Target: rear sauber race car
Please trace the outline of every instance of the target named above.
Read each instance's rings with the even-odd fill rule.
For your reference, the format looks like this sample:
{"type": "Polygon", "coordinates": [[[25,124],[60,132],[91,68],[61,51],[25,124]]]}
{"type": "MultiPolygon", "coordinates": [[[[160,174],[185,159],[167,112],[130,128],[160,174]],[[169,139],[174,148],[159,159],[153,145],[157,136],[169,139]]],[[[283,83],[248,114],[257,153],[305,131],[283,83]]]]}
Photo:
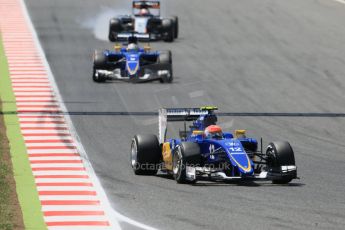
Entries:
{"type": "Polygon", "coordinates": [[[148,44],[142,48],[137,45],[137,36],[133,33],[128,39],[128,44],[120,45],[115,45],[115,50],[106,50],[102,51],[96,50],[93,57],[93,72],[92,77],[95,82],[103,82],[107,80],[125,80],[133,82],[140,82],[157,80],[163,83],[171,83],[173,79],[172,58],[171,51],[150,51],[151,49],[148,44]]]}
{"type": "Polygon", "coordinates": [[[132,31],[139,33],[139,40],[143,37],[140,35],[148,35],[151,40],[163,40],[169,42],[173,42],[178,36],[179,25],[178,24],[178,17],[162,18],[160,15],[160,1],[155,0],[153,1],[134,0],[132,3],[132,15],[126,15],[111,19],[109,25],[109,40],[113,42],[122,40],[129,36],[132,31]]]}
{"type": "Polygon", "coordinates": [[[189,108],[159,109],[159,139],[154,135],[137,135],[132,139],[131,148],[131,164],[135,174],[140,175],[154,175],[159,170],[172,174],[177,183],[194,183],[198,180],[260,180],[270,180],[274,183],[279,184],[283,184],[288,183],[292,180],[297,178],[297,168],[295,164],[294,151],[288,142],[282,141],[273,142],[268,145],[264,153],[262,149],[262,140],[260,148],[256,139],[252,138],[246,137],[245,130],[236,130],[234,134],[222,131],[220,127],[216,125],[217,119],[215,112],[216,107],[204,107],[200,108],[189,108]],[[167,127],[167,121],[171,122],[176,121],[184,122],[184,130],[180,131],[180,138],[166,139],[167,127]],[[193,122],[188,131],[187,129],[186,122],[193,122]]]}

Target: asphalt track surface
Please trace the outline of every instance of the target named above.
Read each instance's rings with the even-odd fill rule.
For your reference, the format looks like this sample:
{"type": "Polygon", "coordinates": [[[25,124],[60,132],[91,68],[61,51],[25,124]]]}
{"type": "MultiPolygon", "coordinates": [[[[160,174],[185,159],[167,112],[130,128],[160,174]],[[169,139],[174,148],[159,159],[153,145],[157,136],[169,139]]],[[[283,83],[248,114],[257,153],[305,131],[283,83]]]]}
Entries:
{"type": "Polygon", "coordinates": [[[52,1],[26,0],[30,14],[66,105],[83,144],[114,208],[126,216],[161,229],[343,229],[345,222],[345,131],[345,117],[333,114],[345,114],[345,48],[345,5],[329,0],[219,0],[215,1],[197,0],[163,1],[163,12],[180,16],[180,38],[172,44],[161,42],[152,43],[153,49],[171,49],[173,53],[175,80],[173,84],[165,85],[158,83],[137,84],[115,83],[95,84],[91,79],[91,58],[94,48],[111,48],[111,44],[105,40],[108,19],[110,15],[120,13],[129,8],[129,1],[93,0],[56,0],[52,1]],[[263,137],[265,145],[272,140],[288,140],[294,148],[300,179],[287,186],[276,186],[269,183],[244,184],[202,183],[195,185],[178,185],[172,180],[163,176],[134,176],[129,165],[130,140],[135,133],[157,133],[157,118],[151,114],[161,107],[178,107],[197,106],[207,104],[217,105],[222,113],[264,113],[259,116],[222,116],[219,122],[227,129],[247,129],[250,136],[263,137]],[[270,116],[270,113],[282,113],[287,116],[270,116]],[[297,116],[301,113],[316,114],[315,116],[297,116]]]}

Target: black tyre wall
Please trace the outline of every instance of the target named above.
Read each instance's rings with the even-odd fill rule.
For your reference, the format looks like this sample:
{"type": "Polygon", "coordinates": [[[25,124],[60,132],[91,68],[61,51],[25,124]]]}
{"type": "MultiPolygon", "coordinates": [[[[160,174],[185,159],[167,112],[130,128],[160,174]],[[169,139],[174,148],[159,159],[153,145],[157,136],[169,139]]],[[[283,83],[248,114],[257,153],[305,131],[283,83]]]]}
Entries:
{"type": "Polygon", "coordinates": [[[163,19],[162,22],[162,26],[163,30],[166,34],[165,39],[164,37],[164,41],[169,42],[173,42],[175,37],[174,32],[175,32],[173,20],[171,19],[163,19]]]}
{"type": "Polygon", "coordinates": [[[116,18],[114,18],[110,20],[109,25],[109,29],[113,32],[117,32],[117,33],[122,31],[122,29],[121,20],[116,18]]]}
{"type": "Polygon", "coordinates": [[[94,55],[94,61],[93,59],[94,68],[105,68],[106,66],[107,61],[107,57],[104,55],[103,51],[97,50],[95,50],[94,55]]]}
{"type": "Polygon", "coordinates": [[[195,183],[196,181],[197,180],[192,180],[192,181],[187,179],[186,168],[186,166],[200,166],[201,164],[200,146],[196,143],[186,142],[182,142],[175,150],[173,157],[173,166],[175,171],[175,166],[179,166],[177,171],[173,172],[174,178],[175,179],[177,183],[195,183]],[[179,158],[180,160],[180,164],[176,164],[176,163],[179,158]]]}
{"type": "Polygon", "coordinates": [[[160,51],[160,54],[158,58],[158,63],[165,64],[172,64],[172,54],[170,50],[168,51],[160,51]]]}
{"type": "Polygon", "coordinates": [[[173,74],[172,60],[172,56],[171,51],[160,51],[160,54],[157,61],[160,64],[167,65],[169,66],[170,74],[171,75],[168,79],[168,77],[164,77],[161,79],[160,80],[161,83],[170,83],[172,82],[174,77],[173,74]]]}
{"type": "Polygon", "coordinates": [[[122,30],[121,20],[116,18],[114,18],[110,20],[109,25],[109,33],[108,37],[111,42],[115,42],[117,40],[116,38],[116,34],[121,32],[122,30]]]}
{"type": "Polygon", "coordinates": [[[201,160],[201,152],[199,144],[191,142],[183,142],[180,144],[183,157],[184,158],[187,165],[191,165],[191,164],[195,165],[199,165],[202,163],[201,160]]]}
{"type": "Polygon", "coordinates": [[[160,162],[161,156],[161,151],[158,140],[156,136],[152,134],[148,134],[146,135],[137,135],[134,137],[137,142],[138,152],[138,162],[141,163],[150,163],[155,164],[160,162]]]}
{"type": "Polygon", "coordinates": [[[174,38],[177,39],[179,35],[179,21],[177,16],[173,16],[172,18],[174,26],[174,38]]]}
{"type": "Polygon", "coordinates": [[[279,167],[285,165],[295,165],[295,159],[293,150],[291,146],[288,142],[284,141],[276,141],[278,142],[273,142],[268,145],[269,146],[274,150],[273,152],[274,154],[271,159],[269,163],[269,166],[274,167],[279,167]]]}

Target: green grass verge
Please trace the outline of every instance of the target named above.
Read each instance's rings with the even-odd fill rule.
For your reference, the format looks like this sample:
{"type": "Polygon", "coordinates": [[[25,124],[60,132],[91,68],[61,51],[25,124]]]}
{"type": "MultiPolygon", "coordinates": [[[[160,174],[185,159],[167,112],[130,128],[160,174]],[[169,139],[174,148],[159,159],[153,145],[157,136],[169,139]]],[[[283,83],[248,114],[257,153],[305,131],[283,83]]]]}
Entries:
{"type": "Polygon", "coordinates": [[[21,134],[18,118],[14,111],[17,111],[16,107],[15,100],[9,75],[7,60],[4,54],[3,44],[0,37],[0,96],[3,102],[2,106],[7,137],[9,141],[11,158],[12,161],[14,178],[16,183],[16,189],[20,206],[22,210],[25,229],[30,230],[44,230],[48,228],[45,225],[41,209],[41,205],[38,198],[38,194],[28,157],[27,152],[23,138],[21,134]]]}
{"type": "MultiPolygon", "coordinates": [[[[10,230],[14,229],[15,223],[15,219],[14,217],[16,212],[15,208],[19,207],[13,207],[13,200],[8,198],[15,193],[15,187],[10,182],[14,180],[13,173],[9,164],[10,160],[9,159],[8,145],[7,138],[5,134],[3,120],[2,116],[0,114],[0,230],[10,230]]],[[[0,112],[1,110],[1,104],[0,106],[0,112]]]]}

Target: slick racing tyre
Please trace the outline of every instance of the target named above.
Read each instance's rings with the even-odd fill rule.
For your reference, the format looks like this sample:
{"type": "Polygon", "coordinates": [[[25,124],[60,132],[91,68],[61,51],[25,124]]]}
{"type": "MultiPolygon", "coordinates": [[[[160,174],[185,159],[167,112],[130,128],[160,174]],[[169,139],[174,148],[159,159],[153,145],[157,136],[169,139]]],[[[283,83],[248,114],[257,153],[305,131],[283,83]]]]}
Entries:
{"type": "Polygon", "coordinates": [[[118,19],[114,18],[110,20],[109,25],[109,33],[108,35],[109,41],[114,42],[118,41],[117,40],[117,35],[120,31],[121,32],[122,27],[121,26],[121,21],[118,19]]]}
{"type": "Polygon", "coordinates": [[[187,178],[186,170],[186,166],[200,166],[201,161],[200,148],[198,144],[196,143],[186,142],[182,142],[181,144],[176,147],[173,156],[173,176],[177,183],[195,183],[197,179],[191,180],[187,178]]]}
{"type": "Polygon", "coordinates": [[[93,64],[95,68],[100,69],[106,68],[107,64],[107,59],[103,52],[104,51],[96,50],[95,50],[93,58],[93,64]]]}
{"type": "Polygon", "coordinates": [[[159,164],[161,159],[161,149],[157,137],[154,135],[137,135],[132,139],[131,150],[131,165],[133,170],[136,175],[154,175],[157,173],[159,164]]]}
{"type": "Polygon", "coordinates": [[[109,31],[109,33],[108,38],[110,42],[116,42],[117,40],[117,33],[112,31],[109,31]]]}
{"type": "Polygon", "coordinates": [[[167,42],[173,42],[175,37],[174,31],[175,32],[174,24],[172,19],[163,19],[162,21],[162,25],[165,32],[165,34],[164,41],[167,42]]]}
{"type": "Polygon", "coordinates": [[[161,83],[171,83],[173,80],[173,75],[172,60],[172,56],[171,51],[161,51],[158,58],[158,63],[160,64],[164,64],[164,66],[169,66],[169,68],[170,74],[167,76],[163,76],[160,80],[161,83]]]}
{"type": "Polygon", "coordinates": [[[103,82],[107,79],[104,76],[100,75],[99,76],[96,72],[97,69],[102,69],[106,68],[106,64],[107,60],[105,55],[104,55],[102,51],[96,50],[95,49],[93,60],[93,73],[92,75],[93,81],[98,82],[103,82]]]}
{"type": "Polygon", "coordinates": [[[95,68],[93,68],[93,73],[92,77],[93,81],[98,83],[105,82],[106,80],[106,78],[104,76],[100,75],[97,73],[95,68]]]}
{"type": "MultiPolygon", "coordinates": [[[[278,142],[273,142],[268,145],[266,152],[266,154],[268,158],[267,164],[268,168],[280,170],[280,167],[283,166],[291,165],[295,165],[295,159],[293,150],[291,146],[288,142],[284,141],[276,141],[278,142]]],[[[282,178],[274,180],[272,180],[272,183],[277,184],[285,184],[290,182],[295,177],[282,177],[282,178]]]]}
{"type": "Polygon", "coordinates": [[[177,16],[173,16],[172,18],[174,29],[174,38],[177,39],[179,34],[179,21],[177,16]]]}

